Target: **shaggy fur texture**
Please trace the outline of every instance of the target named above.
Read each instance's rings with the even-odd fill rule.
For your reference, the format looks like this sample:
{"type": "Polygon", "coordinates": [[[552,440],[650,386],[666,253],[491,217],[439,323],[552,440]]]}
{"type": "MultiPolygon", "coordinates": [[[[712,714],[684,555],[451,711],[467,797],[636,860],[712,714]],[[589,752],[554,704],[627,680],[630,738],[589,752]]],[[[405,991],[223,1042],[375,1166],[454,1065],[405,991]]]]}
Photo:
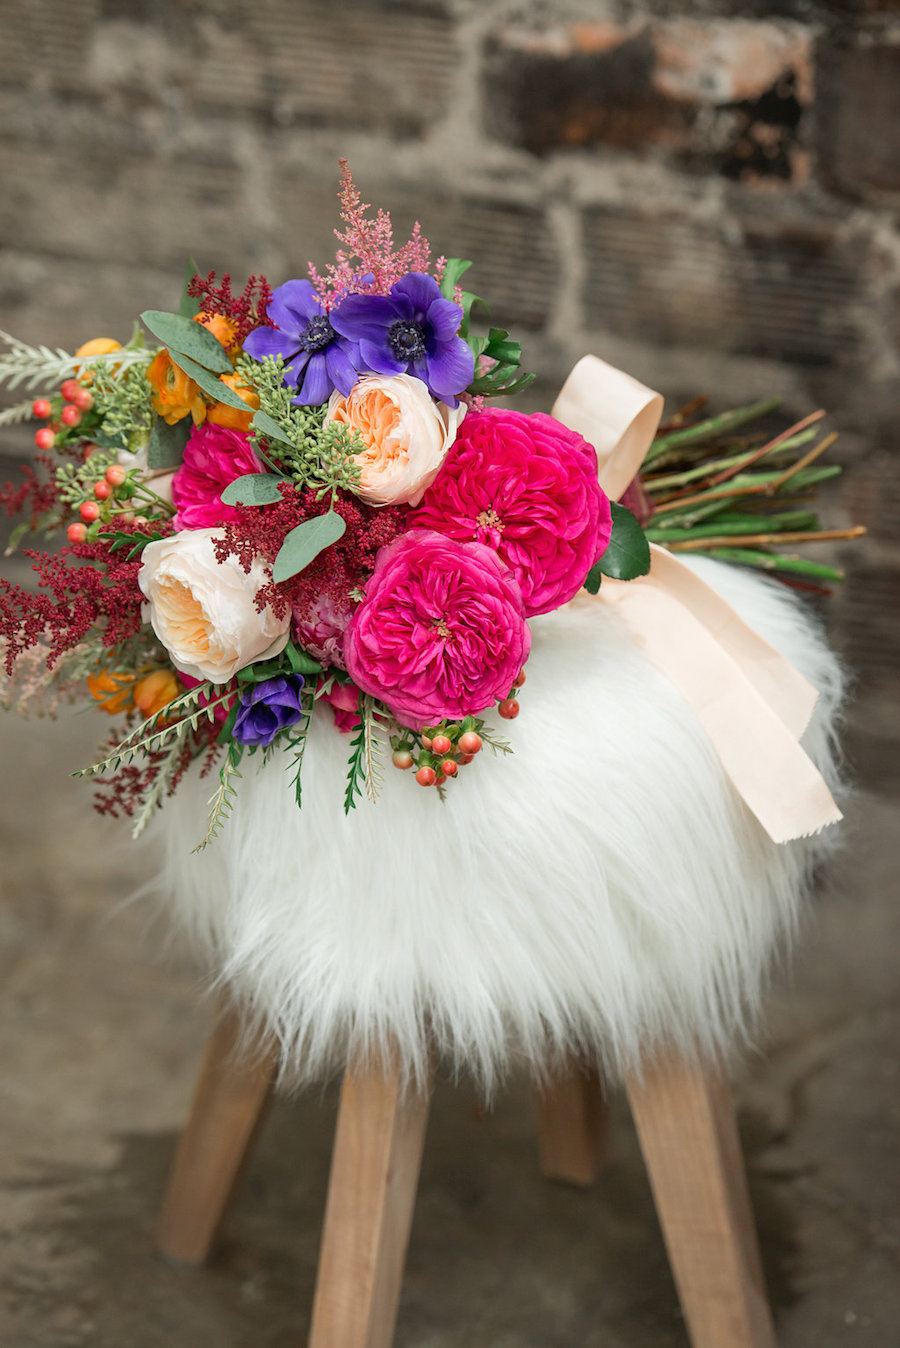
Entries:
{"type": "MultiPolygon", "coordinates": [[[[249,1027],[279,1036],[287,1081],[319,1079],[341,1067],[348,1055],[373,1055],[393,1044],[407,1072],[422,1078],[432,1045],[456,1067],[472,1071],[487,1091],[515,1057],[541,1075],[568,1049],[586,1053],[615,1075],[664,1041],[714,1054],[753,1028],[773,951],[793,930],[811,866],[829,846],[834,832],[776,847],[737,797],[682,696],[641,655],[613,611],[584,597],[563,610],[533,620],[534,644],[520,716],[511,731],[515,755],[494,758],[486,749],[449,789],[446,804],[387,765],[385,791],[376,806],[363,799],[348,818],[341,810],[348,744],[320,714],[311,733],[304,766],[304,807],[297,811],[286,775],[275,761],[260,771],[247,759],[235,814],[217,842],[201,854],[189,855],[204,831],[209,782],[187,782],[161,818],[168,862],[161,883],[204,966],[242,1007],[249,1027]]],[[[697,560],[694,565],[760,633],[785,653],[823,694],[803,744],[836,788],[833,736],[841,673],[815,625],[785,588],[748,573],[697,560]]]]}

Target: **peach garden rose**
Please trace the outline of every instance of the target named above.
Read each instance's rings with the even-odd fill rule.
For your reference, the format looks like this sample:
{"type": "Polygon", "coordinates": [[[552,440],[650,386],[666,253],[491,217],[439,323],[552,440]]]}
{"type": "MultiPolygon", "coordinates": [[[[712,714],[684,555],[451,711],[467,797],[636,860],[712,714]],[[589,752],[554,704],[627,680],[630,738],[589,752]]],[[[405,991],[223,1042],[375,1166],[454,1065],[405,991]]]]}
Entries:
{"type": "Polygon", "coordinates": [[[421,379],[405,374],[387,376],[372,374],[361,377],[347,396],[335,390],[329,401],[326,421],[343,422],[356,430],[368,448],[356,458],[361,468],[360,498],[373,505],[418,504],[425,490],[435,478],[455,437],[466,410],[462,403],[454,409],[433,399],[421,379]]]}
{"type": "Polygon", "coordinates": [[[247,664],[275,656],[288,644],[290,614],[278,619],[268,606],[259,612],[255,604],[256,594],[269,577],[265,566],[257,560],[247,574],[233,556],[217,562],[214,542],[220,535],[214,529],[195,529],[146,545],[137,582],[148,603],[148,619],[177,669],[197,679],[223,684],[247,664]]]}

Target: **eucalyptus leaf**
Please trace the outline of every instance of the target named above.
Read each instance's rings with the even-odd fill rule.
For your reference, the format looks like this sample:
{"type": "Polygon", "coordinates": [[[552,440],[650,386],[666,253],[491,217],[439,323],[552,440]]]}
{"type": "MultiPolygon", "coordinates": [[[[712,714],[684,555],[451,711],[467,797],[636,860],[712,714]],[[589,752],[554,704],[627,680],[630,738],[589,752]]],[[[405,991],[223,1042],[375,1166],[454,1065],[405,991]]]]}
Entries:
{"type": "Polygon", "coordinates": [[[174,359],[178,355],[184,356],[216,374],[232,373],[232,363],[221,343],[207,328],[182,314],[148,310],[141,314],[142,320],[154,336],[164,344],[174,359]]]}
{"type": "Polygon", "coordinates": [[[221,494],[222,503],[229,506],[257,506],[276,503],[281,499],[280,484],[289,480],[266,473],[252,473],[243,475],[229,483],[221,494]]]}
{"type": "Polygon", "coordinates": [[[611,504],[612,518],[612,530],[609,545],[597,564],[601,574],[614,579],[631,580],[648,573],[650,569],[650,554],[649,545],[642,529],[632,512],[615,501],[611,504]]]}
{"type": "Polygon", "coordinates": [[[198,273],[198,267],[193,258],[187,258],[185,266],[183,289],[178,311],[180,316],[192,319],[200,310],[200,301],[188,294],[188,285],[198,273]]]}
{"type": "Polygon", "coordinates": [[[273,568],[273,578],[276,583],[282,582],[301,571],[321,552],[340,538],[345,533],[346,523],[340,515],[331,510],[324,514],[305,521],[289,532],[275,560],[273,568]]]}
{"type": "Polygon", "coordinates": [[[288,443],[284,430],[275,419],[262,410],[256,410],[250,428],[269,439],[288,443]]]}
{"type": "MultiPolygon", "coordinates": [[[[213,400],[221,402],[245,412],[251,410],[246,402],[236,393],[213,374],[186,355],[170,350],[170,355],[174,363],[186,374],[213,400]]],[[[229,372],[233,372],[229,363],[229,372]]]]}
{"type": "Polygon", "coordinates": [[[191,417],[186,417],[171,426],[162,417],[156,417],[152,425],[147,452],[148,469],[172,469],[181,466],[183,454],[192,425],[191,417]]]}

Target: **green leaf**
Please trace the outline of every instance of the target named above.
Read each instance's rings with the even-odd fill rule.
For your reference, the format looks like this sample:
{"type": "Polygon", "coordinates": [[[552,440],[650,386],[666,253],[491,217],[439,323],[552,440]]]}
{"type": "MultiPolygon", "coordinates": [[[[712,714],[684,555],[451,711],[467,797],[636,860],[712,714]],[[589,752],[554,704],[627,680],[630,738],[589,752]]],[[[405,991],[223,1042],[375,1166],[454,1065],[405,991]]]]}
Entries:
{"type": "Polygon", "coordinates": [[[650,568],[650,554],[649,545],[642,529],[635,517],[628,509],[617,503],[611,503],[612,519],[612,532],[608,547],[596,565],[602,574],[614,579],[630,580],[649,573],[650,568]]]}
{"type": "Polygon", "coordinates": [[[303,674],[311,674],[321,672],[324,667],[304,650],[296,646],[293,642],[289,642],[284,653],[289,662],[294,673],[303,674]]]}
{"type": "Polygon", "coordinates": [[[258,506],[275,503],[281,500],[280,484],[289,479],[265,473],[251,473],[243,475],[229,483],[221,494],[223,504],[231,506],[258,506]]]}
{"type": "Polygon", "coordinates": [[[232,373],[232,363],[225,349],[216,337],[201,324],[183,315],[149,310],[141,314],[142,320],[154,336],[167,348],[174,359],[176,355],[184,356],[216,374],[232,373]]]}
{"type": "Polygon", "coordinates": [[[198,384],[201,389],[212,399],[246,412],[251,410],[243,399],[214,375],[189,357],[180,353],[170,352],[173,362],[198,384]]]}
{"type": "Polygon", "coordinates": [[[345,533],[346,525],[342,517],[334,511],[330,510],[324,514],[305,521],[289,532],[275,560],[273,568],[273,578],[276,583],[280,583],[301,571],[321,552],[340,538],[345,533]]]}
{"type": "Polygon", "coordinates": [[[596,595],[600,590],[603,574],[599,563],[593,566],[588,573],[584,583],[584,588],[590,595],[596,595]]]}
{"type": "Polygon", "coordinates": [[[193,258],[186,259],[182,295],[180,300],[178,312],[180,316],[192,319],[200,310],[200,301],[188,294],[188,285],[198,272],[198,267],[193,258]]]}
{"type": "Polygon", "coordinates": [[[251,423],[251,429],[273,440],[289,443],[287,436],[284,430],[275,419],[262,410],[256,410],[251,423]]]}
{"type": "Polygon", "coordinates": [[[231,742],[233,730],[237,715],[241,705],[241,699],[236,696],[216,740],[217,745],[225,745],[231,742]]]}
{"type": "Polygon", "coordinates": [[[472,265],[472,261],[456,258],[448,258],[440,286],[441,292],[445,298],[453,300],[455,290],[462,276],[472,265]]]}
{"type": "Polygon", "coordinates": [[[172,426],[160,417],[155,418],[151,431],[147,454],[148,469],[161,469],[176,468],[181,464],[184,450],[192,425],[191,417],[187,416],[172,426]]]}

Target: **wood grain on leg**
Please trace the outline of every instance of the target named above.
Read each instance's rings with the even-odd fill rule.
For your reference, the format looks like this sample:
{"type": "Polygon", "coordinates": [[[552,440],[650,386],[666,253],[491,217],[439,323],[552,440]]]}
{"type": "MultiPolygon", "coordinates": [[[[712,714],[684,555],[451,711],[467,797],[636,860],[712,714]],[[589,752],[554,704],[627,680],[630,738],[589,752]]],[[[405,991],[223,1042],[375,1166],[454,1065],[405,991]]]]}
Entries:
{"type": "Polygon", "coordinates": [[[164,1257],[187,1263],[201,1263],[207,1258],[270,1097],[278,1059],[274,1049],[261,1060],[245,1061],[235,1055],[241,1026],[234,1013],[224,1014],[209,1040],[190,1115],[175,1154],[156,1230],[156,1247],[164,1257]]]}
{"type": "Polygon", "coordinates": [[[609,1136],[606,1104],[599,1075],[573,1061],[568,1072],[536,1092],[540,1168],[544,1177],[585,1188],[591,1185],[609,1158],[609,1136]]]}
{"type": "Polygon", "coordinates": [[[775,1341],[731,1096],[726,1081],[715,1068],[674,1058],[646,1065],[642,1081],[628,1082],[629,1096],[669,1256],[693,1348],[774,1348],[775,1341]]]}
{"type": "Polygon", "coordinates": [[[388,1348],[392,1341],[427,1122],[429,1092],[402,1089],[399,1074],[389,1068],[375,1067],[347,1073],[343,1085],[337,1125],[311,1329],[310,1348],[388,1348]]]}

